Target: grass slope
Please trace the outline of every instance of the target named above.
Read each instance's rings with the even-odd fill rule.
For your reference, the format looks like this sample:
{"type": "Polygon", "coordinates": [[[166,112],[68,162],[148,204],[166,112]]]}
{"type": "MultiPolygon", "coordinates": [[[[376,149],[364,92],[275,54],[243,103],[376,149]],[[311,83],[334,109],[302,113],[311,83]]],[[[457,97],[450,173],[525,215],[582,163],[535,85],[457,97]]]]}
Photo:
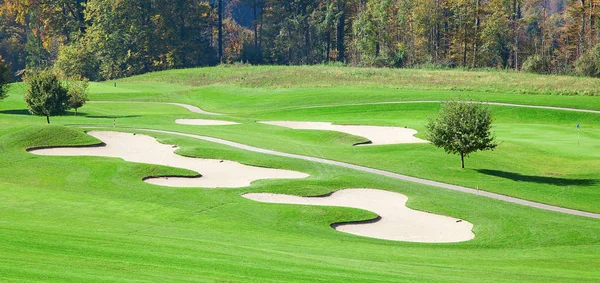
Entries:
{"type": "Polygon", "coordinates": [[[409,69],[387,69],[317,66],[241,66],[236,67],[220,66],[221,67],[174,70],[143,75],[122,80],[123,82],[146,83],[164,82],[181,86],[201,86],[214,84],[258,88],[334,87],[351,86],[388,87],[405,89],[434,90],[474,91],[498,93],[539,94],[582,95],[599,95],[600,82],[593,78],[531,74],[506,71],[429,70],[409,69]]]}
{"type": "MultiPolygon", "coordinates": [[[[218,118],[243,123],[224,127],[198,127],[173,124],[176,118],[216,118],[192,113],[175,105],[91,102],[80,110],[81,117],[54,117],[51,126],[44,125],[44,119],[27,115],[22,99],[23,85],[14,85],[8,98],[0,103],[0,249],[0,273],[5,281],[90,281],[113,282],[148,281],[242,281],[435,282],[512,282],[516,281],[592,282],[600,278],[600,221],[553,213],[320,164],[258,154],[187,138],[151,133],[163,143],[180,145],[179,155],[226,159],[254,165],[308,172],[312,177],[300,180],[266,180],[253,183],[251,187],[235,189],[183,189],[158,187],[141,182],[142,177],[153,175],[186,175],[192,172],[167,167],[129,163],[114,158],[33,156],[24,150],[31,147],[96,144],[82,129],[58,125],[95,125],[111,130],[115,120],[118,127],[154,128],[213,136],[273,149],[346,161],[417,176],[460,184],[574,208],[597,211],[600,202],[598,176],[599,115],[507,107],[492,107],[496,116],[496,134],[503,144],[497,151],[475,154],[467,162],[468,170],[459,170],[457,157],[448,155],[428,145],[404,145],[356,148],[349,145],[363,138],[333,132],[299,131],[254,123],[258,120],[297,120],[380,125],[408,126],[423,131],[424,118],[437,112],[439,104],[410,104],[299,109],[304,106],[374,101],[467,95],[510,102],[514,99],[561,105],[563,97],[580,108],[594,108],[598,97],[456,92],[440,92],[433,90],[404,90],[347,85],[342,87],[274,89],[264,83],[249,89],[224,80],[215,85],[198,87],[191,83],[170,84],[172,73],[183,72],[180,80],[190,80],[205,72],[212,77],[236,76],[227,72],[276,70],[288,72],[307,71],[304,67],[247,67],[172,71],[118,81],[94,85],[92,98],[184,102],[230,115],[218,118]],[[420,244],[378,240],[340,233],[328,227],[333,222],[371,219],[374,214],[354,209],[254,203],[239,196],[246,192],[270,192],[303,195],[320,195],[337,189],[362,187],[384,189],[407,194],[411,208],[457,217],[474,223],[474,241],[452,244],[420,244]],[[573,129],[577,121],[583,124],[581,143],[577,147],[573,129]]],[[[318,67],[315,75],[324,69],[339,72],[330,67],[318,67]]],[[[396,70],[371,70],[382,74],[396,70]]],[[[353,69],[340,68],[341,74],[353,69]]],[[[309,80],[313,75],[297,79],[309,80]]]]}
{"type": "Polygon", "coordinates": [[[181,145],[186,155],[231,159],[250,164],[291,169],[311,173],[310,179],[299,181],[261,181],[248,188],[217,190],[161,188],[140,182],[142,177],[154,173],[177,173],[168,168],[128,163],[117,159],[85,157],[47,157],[30,155],[23,150],[28,147],[45,145],[46,138],[54,139],[58,145],[95,143],[80,132],[61,128],[27,127],[12,130],[0,139],[4,156],[1,166],[0,201],[3,213],[0,267],[4,278],[55,281],[188,281],[218,279],[228,281],[286,281],[324,279],[331,281],[476,281],[483,279],[497,281],[531,280],[590,281],[599,275],[594,267],[599,263],[600,224],[595,220],[552,213],[453,192],[441,191],[417,185],[385,179],[328,166],[271,157],[236,150],[223,146],[164,135],[156,135],[161,141],[181,145]],[[402,192],[410,196],[411,207],[466,219],[474,223],[477,237],[474,241],[456,244],[416,244],[369,239],[336,232],[327,226],[333,222],[373,218],[370,213],[350,209],[260,204],[241,198],[240,194],[246,192],[271,192],[315,195],[346,187],[374,187],[402,192]],[[7,166],[9,161],[20,166],[7,166]]]}

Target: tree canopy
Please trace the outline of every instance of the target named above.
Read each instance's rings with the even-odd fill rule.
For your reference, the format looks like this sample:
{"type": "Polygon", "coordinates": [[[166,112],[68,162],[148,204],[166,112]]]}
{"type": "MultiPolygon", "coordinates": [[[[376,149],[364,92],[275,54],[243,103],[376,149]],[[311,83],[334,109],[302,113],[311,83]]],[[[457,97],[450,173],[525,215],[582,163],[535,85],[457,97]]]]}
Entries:
{"type": "Polygon", "coordinates": [[[494,141],[494,137],[491,132],[492,120],[489,108],[481,103],[468,102],[456,100],[443,103],[439,114],[436,118],[432,118],[427,125],[428,133],[428,139],[436,146],[444,149],[448,153],[461,155],[461,167],[465,168],[464,158],[477,151],[486,150],[493,150],[498,144],[494,141]]]}
{"type": "Polygon", "coordinates": [[[75,109],[75,116],[77,116],[77,112],[79,108],[83,106],[88,100],[88,89],[89,83],[86,78],[81,78],[77,79],[71,79],[67,80],[67,84],[69,100],[69,107],[75,109]]]}
{"type": "Polygon", "coordinates": [[[62,115],[70,108],[68,90],[51,71],[45,70],[28,75],[27,79],[28,85],[25,97],[25,101],[31,114],[41,116],[46,116],[47,123],[50,124],[50,116],[62,115]]]}
{"type": "Polygon", "coordinates": [[[8,64],[3,60],[1,56],[0,57],[0,100],[4,99],[7,95],[8,89],[10,85],[9,84],[11,81],[10,68],[8,64]]]}
{"type": "Polygon", "coordinates": [[[578,73],[586,75],[593,69],[592,53],[599,39],[598,22],[600,2],[580,0],[300,0],[291,1],[257,0],[151,0],[142,2],[130,0],[50,0],[44,1],[0,0],[0,54],[11,63],[13,73],[26,68],[31,69],[56,66],[71,76],[83,76],[93,80],[111,79],[165,69],[202,66],[243,61],[255,64],[317,64],[335,61],[361,66],[413,67],[420,66],[448,68],[452,67],[517,69],[543,73],[578,73]]]}

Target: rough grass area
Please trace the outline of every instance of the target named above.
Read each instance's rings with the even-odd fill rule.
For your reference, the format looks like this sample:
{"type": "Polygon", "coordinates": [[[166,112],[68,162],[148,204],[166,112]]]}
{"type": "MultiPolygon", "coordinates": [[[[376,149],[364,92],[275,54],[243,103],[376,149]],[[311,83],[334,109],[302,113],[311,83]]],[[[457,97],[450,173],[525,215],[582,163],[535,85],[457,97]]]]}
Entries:
{"type": "Polygon", "coordinates": [[[141,82],[152,83],[161,82],[189,86],[202,86],[216,84],[258,88],[325,87],[357,86],[366,87],[382,87],[417,90],[443,90],[522,94],[567,95],[600,95],[600,81],[594,78],[568,76],[542,75],[509,71],[430,70],[416,69],[388,69],[321,66],[220,66],[211,68],[189,69],[175,70],[153,73],[124,79],[123,82],[141,82]]]}

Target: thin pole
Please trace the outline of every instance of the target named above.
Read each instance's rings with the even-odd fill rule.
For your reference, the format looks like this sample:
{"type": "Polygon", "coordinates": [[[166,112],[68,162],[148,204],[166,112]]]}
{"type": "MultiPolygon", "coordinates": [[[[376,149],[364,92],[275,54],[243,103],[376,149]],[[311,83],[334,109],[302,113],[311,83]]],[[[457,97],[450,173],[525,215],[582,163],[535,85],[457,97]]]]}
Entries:
{"type": "Polygon", "coordinates": [[[578,133],[578,147],[580,144],[580,130],[581,126],[579,122],[577,125],[578,133]]]}
{"type": "Polygon", "coordinates": [[[223,0],[218,0],[218,51],[219,63],[223,63],[223,31],[222,27],[223,23],[223,0]]]}

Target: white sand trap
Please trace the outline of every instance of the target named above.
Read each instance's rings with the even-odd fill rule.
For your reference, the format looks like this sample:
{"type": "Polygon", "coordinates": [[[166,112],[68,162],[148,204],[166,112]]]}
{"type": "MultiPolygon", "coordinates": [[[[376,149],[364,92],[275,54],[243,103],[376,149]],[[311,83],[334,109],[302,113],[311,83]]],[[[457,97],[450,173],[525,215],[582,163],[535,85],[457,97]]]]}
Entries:
{"type": "Polygon", "coordinates": [[[282,121],[273,121],[269,122],[262,122],[260,123],[285,127],[295,129],[320,130],[336,131],[358,136],[365,137],[372,142],[369,144],[357,144],[360,145],[381,145],[396,144],[419,143],[424,143],[428,142],[413,136],[418,133],[416,130],[399,127],[375,126],[336,125],[326,122],[304,122],[282,121]]]}
{"type": "Polygon", "coordinates": [[[206,126],[211,126],[230,125],[237,125],[240,123],[235,122],[219,120],[197,119],[178,119],[174,122],[177,124],[187,125],[206,126]]]}
{"type": "Polygon", "coordinates": [[[376,221],[368,221],[361,223],[343,223],[332,225],[336,230],[357,235],[381,239],[413,242],[440,243],[459,242],[471,240],[475,237],[472,231],[473,225],[466,221],[444,216],[409,209],[405,205],[408,198],[401,194],[382,190],[370,189],[347,189],[334,192],[331,196],[321,197],[302,197],[287,195],[260,193],[252,193],[243,195],[243,197],[260,202],[271,203],[329,206],[350,207],[372,211],[381,217],[376,221]]]}
{"type": "Polygon", "coordinates": [[[135,135],[130,133],[95,131],[87,133],[103,141],[106,146],[90,147],[73,147],[34,149],[28,151],[34,154],[53,156],[97,156],[122,158],[124,161],[161,165],[192,170],[203,176],[194,178],[176,177],[147,178],[145,182],[162,186],[177,187],[229,188],[249,186],[253,181],[263,179],[291,179],[308,177],[308,174],[287,170],[271,169],[244,165],[236,162],[210,159],[191,158],[178,155],[174,153],[177,147],[159,143],[155,138],[144,135],[135,135]]]}

